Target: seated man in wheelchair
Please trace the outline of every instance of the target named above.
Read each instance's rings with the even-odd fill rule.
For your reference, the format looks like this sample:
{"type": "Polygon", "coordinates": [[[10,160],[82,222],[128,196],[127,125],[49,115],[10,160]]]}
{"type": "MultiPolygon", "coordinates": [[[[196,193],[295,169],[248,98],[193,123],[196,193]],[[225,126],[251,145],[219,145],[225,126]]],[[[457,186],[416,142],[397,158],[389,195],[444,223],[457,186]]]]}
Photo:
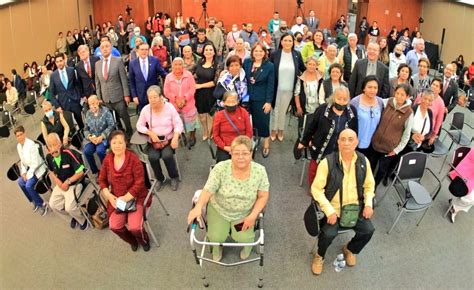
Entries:
{"type": "MultiPolygon", "coordinates": [[[[254,226],[258,216],[265,207],[269,197],[269,183],[266,171],[264,167],[252,161],[252,140],[246,136],[238,136],[231,144],[231,159],[218,163],[211,172],[198,201],[188,216],[188,225],[196,219],[201,219],[202,210],[207,204],[208,241],[221,243],[225,242],[230,233],[231,237],[238,243],[251,243],[255,240],[254,226]]],[[[222,257],[222,247],[213,245],[212,250],[213,261],[220,261],[222,257]]],[[[240,257],[243,261],[250,256],[252,247],[245,247],[241,250],[240,257]]]]}
{"type": "Polygon", "coordinates": [[[46,157],[47,166],[50,171],[50,177],[55,183],[49,202],[51,208],[56,211],[62,214],[69,214],[72,218],[69,226],[74,229],[79,222],[80,230],[85,230],[89,227],[86,218],[83,216],[79,207],[75,200],[74,190],[77,183],[83,177],[85,168],[76,152],[74,152],[69,149],[62,148],[62,143],[58,134],[54,133],[49,133],[46,140],[49,153],[46,157]]]}
{"type": "Polygon", "coordinates": [[[46,215],[48,211],[48,207],[41,197],[35,189],[36,184],[46,171],[46,167],[39,152],[41,150],[35,142],[28,138],[27,138],[25,130],[23,126],[19,126],[13,130],[18,143],[17,149],[20,160],[20,172],[21,176],[18,180],[18,183],[28,200],[33,204],[33,212],[40,210],[42,216],[46,215]]]}
{"type": "Polygon", "coordinates": [[[312,195],[319,204],[326,217],[326,223],[322,225],[318,240],[318,249],[314,256],[311,267],[313,274],[318,275],[322,273],[326,251],[338,233],[339,229],[353,228],[356,234],[350,242],[342,248],[347,266],[356,266],[356,257],[370,240],[375,230],[370,220],[373,214],[373,203],[375,183],[370,164],[365,156],[355,150],[358,144],[357,134],[351,129],[345,129],[340,134],[338,140],[338,151],[332,153],[322,160],[318,167],[317,173],[311,188],[312,195]]]}

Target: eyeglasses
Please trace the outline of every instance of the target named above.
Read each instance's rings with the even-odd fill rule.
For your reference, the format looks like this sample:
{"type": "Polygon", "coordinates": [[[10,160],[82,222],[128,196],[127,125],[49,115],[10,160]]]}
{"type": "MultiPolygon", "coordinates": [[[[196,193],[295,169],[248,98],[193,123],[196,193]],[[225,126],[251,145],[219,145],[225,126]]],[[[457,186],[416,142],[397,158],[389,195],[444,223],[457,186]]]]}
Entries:
{"type": "Polygon", "coordinates": [[[248,157],[252,154],[251,153],[250,151],[241,151],[237,152],[238,151],[234,152],[231,152],[232,156],[241,157],[248,157]]]}
{"type": "Polygon", "coordinates": [[[375,114],[372,107],[370,109],[370,117],[373,119],[375,116],[375,114]]]}

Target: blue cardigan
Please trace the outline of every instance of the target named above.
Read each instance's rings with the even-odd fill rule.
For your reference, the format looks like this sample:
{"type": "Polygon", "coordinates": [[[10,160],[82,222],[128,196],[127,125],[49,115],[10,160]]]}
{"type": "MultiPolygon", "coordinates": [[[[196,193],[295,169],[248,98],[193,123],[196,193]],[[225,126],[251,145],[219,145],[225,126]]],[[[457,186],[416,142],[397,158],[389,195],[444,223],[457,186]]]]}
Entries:
{"type": "Polygon", "coordinates": [[[263,62],[261,66],[256,72],[252,73],[253,60],[249,59],[245,59],[243,66],[248,84],[248,91],[250,98],[250,102],[259,102],[272,103],[274,95],[274,85],[275,79],[274,64],[267,60],[263,62]],[[256,80],[252,83],[252,79],[256,80]]]}

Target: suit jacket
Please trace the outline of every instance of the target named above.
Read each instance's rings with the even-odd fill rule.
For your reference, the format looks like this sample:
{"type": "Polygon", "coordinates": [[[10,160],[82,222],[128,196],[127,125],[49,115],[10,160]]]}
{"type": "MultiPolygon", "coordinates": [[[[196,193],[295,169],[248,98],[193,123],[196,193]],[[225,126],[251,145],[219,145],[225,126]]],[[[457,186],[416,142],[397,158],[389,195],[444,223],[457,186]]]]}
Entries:
{"type": "MultiPolygon", "coordinates": [[[[457,104],[458,98],[458,92],[459,88],[458,85],[454,79],[450,79],[448,87],[444,91],[444,87],[441,92],[441,96],[443,99],[445,105],[448,110],[448,112],[452,111],[457,104]]],[[[443,77],[443,81],[444,83],[444,79],[443,77]]]]}
{"type": "Polygon", "coordinates": [[[75,111],[79,108],[80,110],[80,101],[79,86],[74,68],[70,67],[65,67],[66,72],[68,80],[67,88],[65,88],[62,82],[59,69],[55,70],[51,75],[50,80],[50,84],[49,89],[51,97],[51,102],[56,108],[60,107],[66,111],[75,111]]]}
{"type": "Polygon", "coordinates": [[[250,102],[259,102],[272,103],[273,101],[274,91],[275,71],[273,63],[267,60],[262,63],[260,68],[253,72],[252,71],[253,61],[250,59],[245,59],[243,64],[243,68],[245,72],[247,78],[248,84],[248,91],[250,98],[250,102]]]}
{"type": "Polygon", "coordinates": [[[314,17],[314,21],[312,26],[311,23],[311,17],[306,17],[305,22],[305,23],[310,31],[314,33],[318,28],[319,26],[320,20],[316,17],[314,17]]]}
{"type": "Polygon", "coordinates": [[[91,72],[91,76],[88,75],[85,65],[85,61],[80,61],[75,67],[79,84],[79,89],[81,97],[88,97],[96,93],[95,82],[95,63],[100,59],[94,56],[89,56],[89,60],[91,72]]]}
{"type": "Polygon", "coordinates": [[[138,97],[140,105],[144,105],[148,104],[146,91],[149,87],[153,85],[159,85],[160,81],[159,76],[166,78],[166,73],[162,67],[158,59],[152,56],[148,56],[148,72],[147,79],[144,78],[141,67],[140,59],[139,57],[130,62],[129,67],[129,77],[131,93],[132,98],[138,97]]]}
{"type": "MultiPolygon", "coordinates": [[[[362,93],[362,82],[366,76],[368,63],[368,58],[356,60],[349,82],[349,88],[351,95],[351,99],[358,95],[362,93]]],[[[385,99],[389,97],[390,88],[389,79],[389,72],[388,67],[381,62],[377,60],[377,70],[376,77],[379,83],[377,96],[385,99]]]]}
{"type": "MultiPolygon", "coordinates": [[[[281,58],[282,51],[283,50],[279,49],[273,53],[270,57],[270,61],[274,64],[275,76],[275,81],[274,94],[272,106],[274,107],[275,105],[276,97],[278,86],[279,73],[279,69],[281,58]]],[[[292,53],[293,61],[295,69],[294,80],[293,85],[293,89],[294,87],[298,78],[306,68],[303,62],[300,52],[293,50],[292,53]]]]}
{"type": "Polygon", "coordinates": [[[108,72],[108,76],[107,81],[104,77],[102,69],[104,61],[104,58],[97,61],[95,65],[95,76],[96,92],[97,96],[101,99],[106,103],[116,103],[122,101],[126,96],[130,96],[130,94],[127,76],[123,62],[120,58],[110,56],[110,62],[108,72]]]}
{"type": "Polygon", "coordinates": [[[13,81],[13,85],[17,90],[19,95],[20,95],[26,92],[26,85],[25,81],[21,78],[21,76],[17,74],[14,79],[13,81]]]}

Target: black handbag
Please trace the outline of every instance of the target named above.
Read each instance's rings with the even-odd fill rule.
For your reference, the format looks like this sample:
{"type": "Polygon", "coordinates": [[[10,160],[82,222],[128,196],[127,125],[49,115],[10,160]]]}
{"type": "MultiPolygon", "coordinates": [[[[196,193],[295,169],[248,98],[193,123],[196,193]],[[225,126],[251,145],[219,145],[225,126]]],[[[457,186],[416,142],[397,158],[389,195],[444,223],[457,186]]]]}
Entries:
{"type": "Polygon", "coordinates": [[[311,202],[304,214],[304,221],[305,227],[309,235],[315,237],[319,235],[320,231],[320,223],[324,218],[325,217],[323,213],[318,209],[318,205],[314,199],[311,199],[311,202]]]}

